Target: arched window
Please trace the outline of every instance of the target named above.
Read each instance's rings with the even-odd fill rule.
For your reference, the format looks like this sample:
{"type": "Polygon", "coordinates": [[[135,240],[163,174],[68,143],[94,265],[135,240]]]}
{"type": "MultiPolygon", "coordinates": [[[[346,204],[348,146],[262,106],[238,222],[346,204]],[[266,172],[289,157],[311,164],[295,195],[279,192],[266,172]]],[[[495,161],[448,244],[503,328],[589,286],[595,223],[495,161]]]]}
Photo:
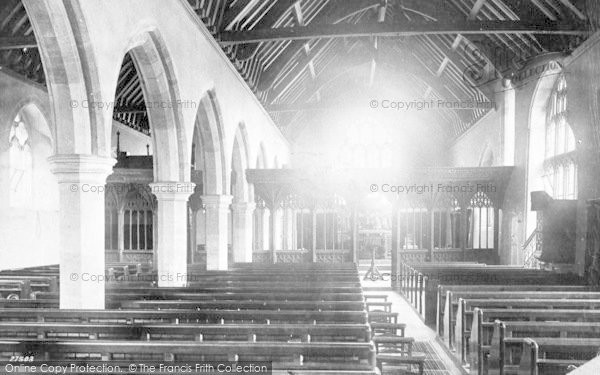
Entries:
{"type": "Polygon", "coordinates": [[[9,134],[9,175],[10,180],[9,203],[11,207],[18,208],[24,208],[30,205],[32,198],[32,180],[33,162],[29,136],[27,126],[23,120],[23,116],[19,113],[15,118],[12,124],[9,134]]]}
{"type": "Polygon", "coordinates": [[[568,122],[567,109],[567,88],[565,76],[561,75],[557,81],[550,97],[547,107],[546,130],[545,157],[544,166],[547,189],[548,193],[555,199],[577,199],[577,168],[574,157],[575,146],[575,139],[571,128],[568,122]]]}

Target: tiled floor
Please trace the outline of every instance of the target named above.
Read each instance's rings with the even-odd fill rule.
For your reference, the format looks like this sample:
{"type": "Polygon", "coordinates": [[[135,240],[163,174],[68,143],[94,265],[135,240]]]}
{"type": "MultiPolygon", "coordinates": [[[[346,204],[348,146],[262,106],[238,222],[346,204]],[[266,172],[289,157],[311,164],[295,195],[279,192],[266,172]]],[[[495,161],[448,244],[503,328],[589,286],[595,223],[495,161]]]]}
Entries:
{"type": "MultiPolygon", "coordinates": [[[[362,283],[366,294],[388,294],[388,301],[392,302],[392,311],[399,313],[399,321],[407,324],[405,335],[416,338],[415,351],[425,353],[427,359],[425,365],[425,375],[459,375],[464,374],[453,362],[445,350],[437,340],[435,331],[426,326],[417,314],[407,302],[398,294],[390,289],[390,284],[389,277],[383,277],[382,280],[363,280],[362,283]]],[[[369,268],[370,262],[362,263],[359,267],[359,272],[362,278],[369,268]]],[[[382,262],[378,262],[378,270],[383,273],[389,272],[389,266],[382,262]]]]}

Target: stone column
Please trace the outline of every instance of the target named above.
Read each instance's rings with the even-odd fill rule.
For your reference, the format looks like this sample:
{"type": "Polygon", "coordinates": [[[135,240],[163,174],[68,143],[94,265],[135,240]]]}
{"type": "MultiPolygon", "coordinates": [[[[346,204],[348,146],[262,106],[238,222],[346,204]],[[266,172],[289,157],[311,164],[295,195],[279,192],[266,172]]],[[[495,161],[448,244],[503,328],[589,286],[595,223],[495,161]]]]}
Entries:
{"type": "Polygon", "coordinates": [[[260,242],[262,246],[262,250],[270,250],[270,220],[271,212],[265,207],[263,207],[260,212],[261,224],[260,229],[261,227],[261,238],[260,242]]]}
{"type": "Polygon", "coordinates": [[[253,222],[253,218],[255,207],[255,202],[240,202],[232,205],[233,225],[233,248],[234,262],[247,263],[252,263],[253,222]]]}
{"type": "Polygon", "coordinates": [[[157,198],[157,231],[156,258],[158,274],[158,287],[164,287],[187,286],[187,206],[189,197],[194,191],[195,184],[190,182],[156,182],[150,184],[151,191],[157,198]]]}
{"type": "Polygon", "coordinates": [[[105,309],[105,284],[103,280],[105,273],[105,248],[104,244],[105,218],[105,195],[97,191],[105,186],[107,177],[112,171],[112,167],[115,163],[115,159],[88,155],[68,154],[70,155],[56,155],[49,158],[50,167],[58,182],[59,188],[59,249],[60,277],[60,309],[105,309]]]}
{"type": "Polygon", "coordinates": [[[228,270],[228,217],[229,207],[232,200],[232,196],[226,195],[202,195],[202,201],[205,205],[206,213],[206,242],[207,264],[207,270],[228,270]]]}
{"type": "Polygon", "coordinates": [[[285,217],[284,211],[280,206],[272,211],[273,218],[272,223],[273,224],[272,231],[273,240],[272,246],[273,250],[283,250],[283,236],[284,226],[283,221],[285,217]]]}
{"type": "Polygon", "coordinates": [[[295,250],[296,248],[294,241],[294,210],[289,207],[285,209],[284,226],[284,235],[283,248],[286,250],[295,250]]]}

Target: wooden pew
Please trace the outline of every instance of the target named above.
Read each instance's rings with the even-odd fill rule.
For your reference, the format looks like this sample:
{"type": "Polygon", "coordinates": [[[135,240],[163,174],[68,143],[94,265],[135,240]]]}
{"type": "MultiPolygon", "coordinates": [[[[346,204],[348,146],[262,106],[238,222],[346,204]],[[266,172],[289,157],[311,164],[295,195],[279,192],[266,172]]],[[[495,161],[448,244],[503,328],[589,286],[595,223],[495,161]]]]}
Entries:
{"type": "Polygon", "coordinates": [[[577,299],[570,300],[564,299],[476,299],[467,300],[460,298],[459,302],[454,334],[455,342],[450,344],[454,346],[458,352],[463,363],[466,362],[468,353],[468,345],[473,319],[473,312],[476,307],[484,309],[498,309],[502,308],[507,309],[556,309],[587,310],[597,309],[600,305],[600,299],[591,300],[577,299]]]}
{"type": "Polygon", "coordinates": [[[120,354],[125,353],[130,361],[148,361],[150,356],[156,360],[175,361],[240,361],[256,360],[273,361],[273,369],[319,371],[360,371],[373,372],[376,363],[373,343],[341,343],[337,342],[317,343],[288,343],[284,345],[277,342],[187,342],[180,341],[132,342],[95,340],[83,341],[42,341],[38,340],[22,341],[1,340],[0,345],[0,352],[18,355],[33,354],[37,358],[43,358],[47,360],[69,360],[69,354],[95,354],[101,357],[103,361],[111,361],[120,354]]]}
{"type": "Polygon", "coordinates": [[[393,323],[375,322],[371,322],[370,325],[372,332],[374,336],[380,335],[384,335],[405,336],[406,323],[393,323]]]}
{"type": "MultiPolygon", "coordinates": [[[[505,345],[516,346],[520,347],[521,354],[517,360],[517,363],[501,363],[500,373],[507,375],[515,374],[520,375],[544,375],[565,374],[570,366],[580,366],[591,360],[597,356],[600,348],[600,338],[573,338],[538,337],[534,338],[504,338],[505,345]]],[[[510,358],[504,358],[505,361],[510,358]]]]}
{"type": "Polygon", "coordinates": [[[374,311],[378,311],[391,312],[392,304],[391,302],[366,302],[366,308],[368,312],[374,311]]]}
{"type": "MultiPolygon", "coordinates": [[[[472,323],[472,316],[474,307],[487,308],[507,308],[526,309],[530,308],[541,309],[592,309],[600,307],[600,299],[581,299],[575,298],[571,299],[561,298],[552,298],[552,293],[544,295],[548,298],[527,298],[535,295],[528,294],[524,295],[516,294],[509,296],[512,298],[467,299],[459,298],[456,304],[456,309],[454,306],[448,306],[449,309],[444,320],[445,330],[444,328],[445,341],[450,349],[459,348],[465,349],[465,341],[468,337],[470,328],[472,323]],[[456,320],[451,320],[454,315],[453,310],[456,310],[456,320]]],[[[595,297],[600,297],[600,295],[595,295],[595,297]]]]}
{"type": "MultiPolygon", "coordinates": [[[[339,286],[339,284],[330,284],[320,285],[317,283],[312,284],[292,283],[283,283],[279,282],[271,285],[265,285],[265,283],[225,283],[203,284],[193,284],[186,287],[177,287],[153,288],[169,293],[236,293],[281,293],[294,291],[300,293],[362,293],[362,288],[358,285],[339,286]]],[[[129,285],[121,283],[106,284],[107,293],[138,293],[153,287],[151,284],[137,285],[129,285]]]]}
{"type": "Polygon", "coordinates": [[[0,310],[0,321],[38,321],[67,322],[71,321],[90,322],[125,322],[129,324],[151,322],[169,322],[178,324],[186,322],[191,323],[235,323],[246,322],[274,324],[279,323],[307,323],[311,324],[326,323],[357,323],[362,324],[367,323],[367,313],[363,311],[306,311],[288,310],[282,311],[260,310],[242,310],[238,311],[228,310],[172,310],[73,310],[8,308],[0,310]]]}
{"type": "Polygon", "coordinates": [[[329,301],[325,302],[317,301],[254,301],[232,300],[208,301],[186,300],[166,300],[160,301],[157,300],[153,301],[123,301],[118,304],[125,309],[152,309],[156,310],[173,309],[222,310],[294,310],[321,311],[365,311],[365,303],[354,301],[329,301]]]}
{"type": "Polygon", "coordinates": [[[516,356],[511,353],[506,353],[505,338],[523,338],[527,337],[535,339],[537,337],[574,338],[600,338],[600,322],[504,322],[496,320],[493,324],[487,323],[482,323],[482,337],[479,337],[477,347],[473,349],[473,356],[477,356],[476,361],[482,363],[480,370],[484,373],[501,373],[505,358],[512,358],[516,356]]]}
{"type": "Polygon", "coordinates": [[[469,351],[469,360],[471,371],[477,369],[480,374],[482,370],[484,352],[481,347],[487,342],[486,338],[493,327],[493,323],[497,320],[501,321],[507,324],[510,322],[521,322],[525,321],[533,323],[538,322],[559,322],[566,327],[569,322],[581,322],[600,323],[600,311],[596,310],[536,309],[485,309],[475,308],[473,312],[473,321],[468,346],[473,349],[469,351]]]}
{"type": "Polygon", "coordinates": [[[368,324],[283,324],[137,324],[95,323],[67,322],[0,322],[0,335],[4,338],[36,338],[40,339],[59,338],[69,335],[68,340],[80,339],[85,340],[107,339],[114,340],[134,340],[151,341],[155,340],[208,341],[276,341],[287,342],[295,339],[302,342],[345,341],[370,342],[373,332],[368,324]],[[82,335],[75,339],[74,334],[82,335]]]}
{"type": "Polygon", "coordinates": [[[420,314],[428,325],[436,325],[437,318],[436,309],[427,308],[437,304],[438,286],[446,284],[458,284],[477,285],[486,284],[499,285],[522,284],[544,284],[548,285],[559,284],[584,285],[584,280],[576,274],[560,274],[552,272],[503,266],[466,266],[430,267],[420,264],[419,266],[405,268],[400,287],[400,291],[420,314]]]}
{"type": "Polygon", "coordinates": [[[396,312],[373,311],[372,311],[368,313],[368,321],[371,323],[375,322],[380,323],[391,323],[395,324],[398,323],[398,313],[396,312]]]}
{"type": "Polygon", "coordinates": [[[591,293],[596,293],[600,294],[598,290],[587,286],[569,285],[439,285],[437,294],[436,315],[436,330],[440,336],[448,337],[444,331],[444,317],[449,306],[447,306],[448,296],[453,301],[457,302],[459,297],[468,298],[476,298],[480,296],[488,298],[504,298],[508,297],[508,293],[518,293],[523,296],[527,293],[535,293],[541,298],[546,298],[550,294],[558,296],[555,298],[563,298],[564,293],[575,293],[571,296],[589,296],[584,298],[597,298],[591,293]]]}
{"type": "Polygon", "coordinates": [[[390,364],[394,366],[407,366],[411,370],[413,365],[417,365],[419,375],[424,374],[424,368],[425,356],[421,353],[413,353],[412,346],[414,342],[413,338],[398,336],[377,336],[372,339],[375,345],[377,356],[377,366],[382,373],[384,373],[384,364],[390,364]]]}
{"type": "MultiPolygon", "coordinates": [[[[361,293],[322,293],[316,292],[312,293],[302,292],[279,292],[267,293],[255,292],[241,293],[237,292],[223,293],[170,293],[158,288],[147,288],[134,293],[114,293],[110,289],[106,295],[106,299],[111,301],[146,300],[182,300],[189,299],[213,301],[224,300],[268,301],[356,301],[361,302],[365,299],[361,293]]],[[[36,295],[38,299],[47,298],[57,298],[58,294],[52,294],[45,293],[36,295]]]]}

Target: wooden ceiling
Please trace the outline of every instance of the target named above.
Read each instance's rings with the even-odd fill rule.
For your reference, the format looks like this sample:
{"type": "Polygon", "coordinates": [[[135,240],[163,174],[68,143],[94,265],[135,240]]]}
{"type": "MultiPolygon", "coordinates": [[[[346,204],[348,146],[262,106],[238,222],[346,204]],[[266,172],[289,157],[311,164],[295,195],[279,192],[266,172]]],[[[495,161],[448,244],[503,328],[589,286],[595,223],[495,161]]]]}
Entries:
{"type": "MultiPolygon", "coordinates": [[[[556,52],[568,53],[582,43],[592,31],[597,30],[599,7],[595,0],[187,0],[239,72],[285,134],[293,139],[296,132],[315,111],[325,111],[335,108],[340,83],[353,82],[353,92],[373,91],[376,76],[396,77],[415,99],[486,102],[494,98],[492,89],[482,81],[481,72],[485,72],[487,77],[509,77],[514,71],[514,63],[545,53],[556,52]]],[[[40,84],[45,84],[43,69],[30,22],[20,0],[2,0],[0,4],[0,65],[40,84]]],[[[122,63],[116,95],[115,119],[148,135],[150,131],[139,77],[132,59],[128,54],[122,63]]],[[[439,126],[451,137],[458,137],[490,109],[474,108],[469,110],[441,110],[437,112],[439,126]]]]}

